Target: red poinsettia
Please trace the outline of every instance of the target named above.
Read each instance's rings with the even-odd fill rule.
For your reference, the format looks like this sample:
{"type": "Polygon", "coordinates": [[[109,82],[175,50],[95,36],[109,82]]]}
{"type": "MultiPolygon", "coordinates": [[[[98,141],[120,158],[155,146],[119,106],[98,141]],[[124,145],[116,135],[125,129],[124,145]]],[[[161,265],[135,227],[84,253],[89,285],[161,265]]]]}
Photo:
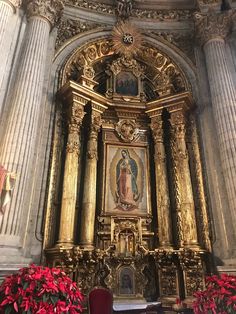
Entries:
{"type": "Polygon", "coordinates": [[[197,291],[194,295],[196,299],[193,305],[194,311],[195,314],[223,314],[236,313],[236,276],[232,276],[225,274],[219,275],[221,276],[214,275],[206,278],[206,290],[202,291],[197,291]]]}
{"type": "Polygon", "coordinates": [[[3,314],[19,313],[26,314],[60,314],[64,313],[69,314],[75,314],[83,312],[81,304],[83,298],[75,282],[72,281],[64,272],[57,268],[51,268],[33,265],[20,269],[17,273],[7,277],[6,278],[0,287],[0,313],[3,314]]]}

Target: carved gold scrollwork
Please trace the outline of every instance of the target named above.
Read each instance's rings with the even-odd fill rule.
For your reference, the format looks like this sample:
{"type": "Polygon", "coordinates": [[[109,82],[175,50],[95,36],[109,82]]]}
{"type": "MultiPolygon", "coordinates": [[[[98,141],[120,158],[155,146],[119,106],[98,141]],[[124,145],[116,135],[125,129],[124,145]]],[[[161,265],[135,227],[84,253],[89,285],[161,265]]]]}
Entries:
{"type": "Polygon", "coordinates": [[[72,106],[70,111],[68,113],[68,139],[67,143],[66,150],[69,153],[76,153],[79,157],[80,151],[80,147],[79,138],[81,125],[85,114],[83,108],[83,106],[75,102],[74,102],[72,106]]]}
{"type": "Polygon", "coordinates": [[[196,119],[194,113],[190,117],[187,130],[187,140],[188,150],[191,157],[190,162],[191,167],[194,178],[194,186],[195,194],[197,195],[196,199],[196,203],[198,210],[196,211],[198,223],[199,236],[201,244],[209,251],[211,251],[210,233],[209,226],[209,220],[207,208],[207,203],[204,188],[204,184],[203,171],[201,163],[200,150],[198,141],[198,137],[196,123],[196,119]]]}
{"type": "Polygon", "coordinates": [[[135,121],[126,119],[123,119],[118,122],[116,126],[116,131],[120,138],[125,142],[131,142],[137,139],[139,135],[139,130],[136,125],[135,121]]]}
{"type": "Polygon", "coordinates": [[[129,69],[132,70],[132,71],[136,77],[138,77],[142,75],[144,71],[144,69],[135,59],[124,56],[120,57],[122,58],[119,58],[115,61],[114,61],[110,67],[111,70],[116,76],[124,67],[129,69]]]}
{"type": "Polygon", "coordinates": [[[157,249],[154,254],[155,264],[156,262],[156,267],[158,271],[159,283],[160,291],[160,295],[162,298],[166,298],[170,297],[175,298],[178,294],[179,296],[179,291],[178,272],[176,264],[176,254],[174,251],[170,250],[165,250],[157,249]]]}
{"type": "Polygon", "coordinates": [[[172,247],[172,226],[170,208],[169,192],[167,172],[166,163],[166,155],[164,143],[163,144],[164,138],[163,122],[161,114],[157,116],[152,117],[150,126],[152,131],[152,135],[154,140],[155,154],[155,168],[156,188],[156,192],[158,224],[158,228],[159,244],[162,247],[172,247]]]}
{"type": "Polygon", "coordinates": [[[172,114],[171,119],[172,119],[171,128],[171,142],[172,164],[172,170],[174,181],[174,190],[176,209],[176,223],[178,240],[178,244],[181,246],[183,245],[184,237],[183,224],[183,220],[181,210],[181,183],[180,170],[179,168],[182,163],[181,162],[181,158],[179,158],[179,152],[181,155],[181,150],[180,150],[176,141],[177,138],[184,139],[185,133],[185,126],[181,123],[181,119],[183,123],[183,115],[178,113],[174,114],[176,115],[172,114]]]}
{"type": "MultiPolygon", "coordinates": [[[[113,62],[111,66],[111,71],[116,75],[123,69],[128,68],[138,78],[143,75],[145,64],[150,64],[150,60],[152,60],[153,71],[150,80],[152,80],[157,92],[161,96],[171,94],[174,90],[181,92],[187,90],[191,90],[191,87],[178,66],[167,56],[156,48],[146,44],[145,46],[141,46],[137,52],[137,60],[124,55],[113,62]]],[[[115,54],[112,40],[108,39],[102,39],[102,40],[90,43],[80,48],[72,54],[66,63],[61,76],[61,85],[65,84],[70,79],[77,81],[81,80],[81,75],[91,78],[94,74],[90,70],[95,69],[94,65],[103,58],[115,54]],[[88,72],[86,75],[87,70],[88,68],[88,72]]],[[[111,86],[108,86],[108,93],[111,98],[114,91],[111,86]]]]}
{"type": "Polygon", "coordinates": [[[87,155],[89,159],[93,159],[96,158],[97,160],[97,141],[98,133],[102,124],[101,114],[96,112],[92,112],[91,119],[90,130],[88,144],[87,151],[87,155]]]}
{"type": "Polygon", "coordinates": [[[185,249],[178,252],[178,253],[180,264],[182,268],[184,276],[184,280],[185,296],[188,297],[192,297],[193,293],[198,290],[203,290],[205,285],[204,278],[204,263],[203,261],[204,253],[200,251],[198,251],[187,249],[188,250],[185,249]]]}
{"type": "Polygon", "coordinates": [[[163,127],[163,123],[161,115],[158,116],[154,118],[152,118],[150,126],[152,131],[152,135],[154,140],[155,150],[155,161],[159,163],[164,163],[166,159],[165,157],[165,153],[162,146],[163,144],[163,134],[164,136],[163,127]]]}
{"type": "Polygon", "coordinates": [[[195,206],[193,196],[191,176],[189,167],[187,147],[185,138],[186,132],[186,118],[184,112],[181,111],[173,112],[172,111],[170,121],[171,125],[173,156],[175,176],[176,184],[177,180],[180,190],[179,194],[180,198],[180,203],[177,207],[177,222],[179,230],[179,234],[181,231],[181,238],[183,235],[184,243],[182,244],[189,246],[198,246],[197,232],[196,223],[195,210],[195,206]]]}

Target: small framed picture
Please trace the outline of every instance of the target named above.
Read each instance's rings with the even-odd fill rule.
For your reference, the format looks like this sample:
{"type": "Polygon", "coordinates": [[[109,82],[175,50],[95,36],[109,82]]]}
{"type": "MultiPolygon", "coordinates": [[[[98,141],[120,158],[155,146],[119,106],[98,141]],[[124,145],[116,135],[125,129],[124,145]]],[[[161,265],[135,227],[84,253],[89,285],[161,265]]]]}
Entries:
{"type": "Polygon", "coordinates": [[[134,270],[130,267],[121,267],[118,273],[119,275],[119,295],[134,295],[135,293],[135,285],[134,274],[134,270]]]}

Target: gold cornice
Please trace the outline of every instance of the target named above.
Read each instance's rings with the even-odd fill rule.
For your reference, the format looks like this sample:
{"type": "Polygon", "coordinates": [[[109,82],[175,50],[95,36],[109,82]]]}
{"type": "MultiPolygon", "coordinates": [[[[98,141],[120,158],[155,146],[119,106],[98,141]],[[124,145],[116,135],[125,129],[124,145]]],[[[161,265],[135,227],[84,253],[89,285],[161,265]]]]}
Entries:
{"type": "Polygon", "coordinates": [[[85,106],[85,103],[83,103],[83,98],[86,102],[91,101],[92,107],[97,111],[103,112],[103,111],[107,109],[107,105],[110,105],[110,101],[108,99],[92,90],[75,82],[70,80],[59,90],[58,95],[59,97],[62,96],[64,101],[68,100],[68,96],[70,100],[81,101],[85,106]],[[73,96],[76,96],[81,98],[73,98],[73,96]],[[72,99],[70,98],[72,95],[72,99]]]}
{"type": "Polygon", "coordinates": [[[177,94],[176,94],[158,99],[147,103],[147,108],[146,112],[149,117],[154,117],[160,115],[163,109],[167,109],[170,113],[175,112],[180,110],[187,111],[195,107],[194,106],[194,105],[192,96],[190,92],[185,92],[177,94]]]}

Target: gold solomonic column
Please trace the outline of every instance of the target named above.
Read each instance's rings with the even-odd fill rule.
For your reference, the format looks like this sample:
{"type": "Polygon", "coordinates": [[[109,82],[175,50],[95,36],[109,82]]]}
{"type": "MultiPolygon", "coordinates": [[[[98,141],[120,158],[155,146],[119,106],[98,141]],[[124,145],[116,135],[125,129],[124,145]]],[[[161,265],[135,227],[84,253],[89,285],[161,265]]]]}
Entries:
{"type": "Polygon", "coordinates": [[[65,105],[68,106],[67,111],[68,135],[67,141],[66,152],[64,175],[62,198],[61,212],[60,221],[59,238],[57,242],[57,246],[65,246],[69,247],[73,246],[74,242],[74,231],[75,217],[77,193],[77,186],[79,170],[80,146],[80,131],[82,122],[85,114],[84,111],[84,107],[88,100],[87,98],[81,96],[74,90],[70,86],[66,85],[64,89],[60,92],[60,96],[64,96],[65,101],[65,105]]]}
{"type": "Polygon", "coordinates": [[[84,188],[82,209],[81,226],[81,232],[80,245],[84,248],[89,250],[94,248],[94,228],[95,222],[96,200],[96,193],[97,185],[96,187],[97,177],[97,157],[98,135],[102,123],[101,114],[107,107],[98,103],[94,101],[91,101],[91,107],[89,131],[87,147],[85,166],[86,165],[85,171],[84,188]]]}
{"type": "Polygon", "coordinates": [[[155,167],[156,189],[157,208],[158,224],[158,231],[159,243],[161,247],[168,248],[172,248],[172,227],[170,206],[169,191],[167,175],[166,160],[165,149],[163,141],[164,132],[163,131],[163,124],[162,117],[160,114],[151,118],[151,128],[154,141],[155,149],[155,167]]]}
{"type": "Polygon", "coordinates": [[[195,210],[192,187],[188,157],[187,149],[185,140],[186,128],[186,109],[181,104],[177,110],[170,113],[171,132],[172,150],[173,157],[175,170],[175,178],[178,182],[177,183],[179,190],[179,208],[177,208],[177,213],[179,221],[179,228],[181,229],[182,237],[180,245],[186,247],[192,248],[193,247],[198,247],[197,228],[196,223],[195,210]]]}

